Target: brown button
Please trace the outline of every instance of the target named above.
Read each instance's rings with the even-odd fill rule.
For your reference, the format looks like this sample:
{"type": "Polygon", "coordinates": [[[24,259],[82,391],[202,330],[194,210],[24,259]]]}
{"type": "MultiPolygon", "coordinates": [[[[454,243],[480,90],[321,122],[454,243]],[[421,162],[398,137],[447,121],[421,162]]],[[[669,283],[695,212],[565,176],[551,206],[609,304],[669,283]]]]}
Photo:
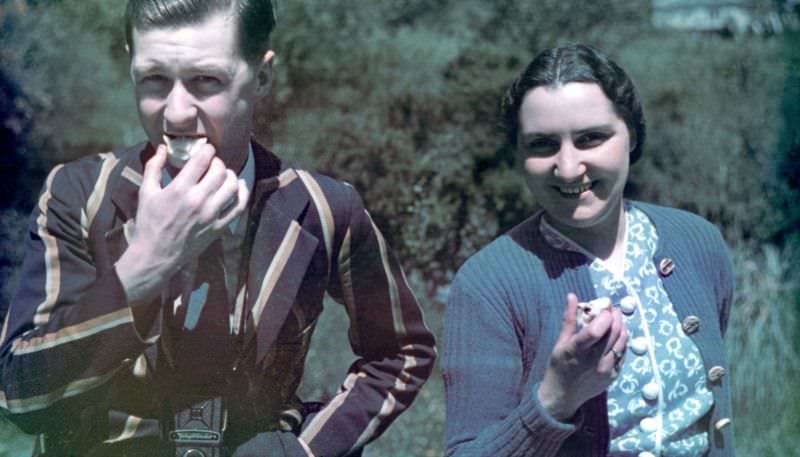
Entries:
{"type": "Polygon", "coordinates": [[[691,315],[683,319],[682,327],[685,334],[690,335],[698,331],[700,324],[700,320],[697,316],[691,315]]]}
{"type": "Polygon", "coordinates": [[[717,431],[719,431],[728,426],[732,423],[730,418],[722,418],[716,422],[714,426],[717,431]]]}
{"type": "Polygon", "coordinates": [[[669,276],[673,271],[675,266],[674,261],[670,258],[663,258],[659,263],[658,267],[660,275],[663,277],[669,276]]]}
{"type": "Polygon", "coordinates": [[[708,372],[708,378],[710,382],[714,383],[718,383],[722,378],[725,375],[726,371],[723,367],[719,366],[715,366],[710,368],[708,372]]]}

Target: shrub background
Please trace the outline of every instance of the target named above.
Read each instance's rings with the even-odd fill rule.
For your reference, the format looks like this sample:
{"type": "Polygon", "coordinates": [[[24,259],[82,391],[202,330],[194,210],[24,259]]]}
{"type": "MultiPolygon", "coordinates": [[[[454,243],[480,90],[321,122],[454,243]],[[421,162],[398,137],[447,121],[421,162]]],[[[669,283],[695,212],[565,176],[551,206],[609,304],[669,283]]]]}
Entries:
{"type": "MultiPolygon", "coordinates": [[[[277,53],[274,90],[257,114],[256,136],[287,160],[348,180],[361,191],[376,221],[395,247],[426,309],[429,324],[439,336],[448,283],[454,271],[474,251],[533,211],[535,203],[520,179],[496,125],[497,102],[504,88],[540,49],[569,41],[589,42],[610,53],[634,78],[643,97],[649,130],[645,154],[631,172],[628,196],[695,211],[721,227],[735,258],[737,294],[727,339],[733,386],[737,451],[742,456],[795,455],[794,437],[800,433],[800,359],[796,342],[800,341],[800,278],[797,272],[800,231],[800,37],[795,33],[769,37],[698,34],[652,29],[647,3],[617,0],[589,2],[498,0],[401,0],[373,2],[350,0],[280,0],[273,46],[277,53]]],[[[143,139],[134,108],[120,19],[122,3],[99,0],[0,0],[0,205],[0,316],[8,305],[16,279],[26,221],[47,170],[56,163],[143,139]]],[[[374,456],[441,456],[444,412],[442,383],[437,372],[408,413],[365,453],[374,456]]],[[[338,305],[330,302],[311,349],[303,392],[308,398],[333,396],[352,356],[346,349],[346,317],[338,305]]],[[[28,455],[31,440],[0,419],[0,456],[28,455]]]]}

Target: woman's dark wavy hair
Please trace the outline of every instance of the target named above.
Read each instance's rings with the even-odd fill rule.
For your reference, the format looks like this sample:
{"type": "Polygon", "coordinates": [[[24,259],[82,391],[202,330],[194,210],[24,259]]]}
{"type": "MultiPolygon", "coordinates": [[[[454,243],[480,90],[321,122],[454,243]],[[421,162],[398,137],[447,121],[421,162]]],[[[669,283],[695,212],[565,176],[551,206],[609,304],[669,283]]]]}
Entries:
{"type": "Polygon", "coordinates": [[[546,50],[537,55],[522,73],[511,85],[501,101],[501,120],[507,143],[512,149],[516,149],[519,130],[519,112],[524,97],[531,90],[540,86],[555,86],[573,82],[589,82],[598,84],[612,103],[616,113],[626,124],[635,145],[630,154],[630,164],[635,163],[641,156],[646,135],[645,119],[640,99],[632,81],[622,68],[600,51],[590,46],[582,44],[570,44],[546,50]]]}
{"type": "Polygon", "coordinates": [[[238,28],[237,39],[240,55],[249,62],[258,62],[269,48],[269,37],[275,25],[275,14],[271,0],[129,0],[125,11],[125,35],[127,43],[133,53],[132,29],[145,30],[160,27],[182,26],[200,23],[213,13],[222,12],[229,12],[236,18],[238,28]]]}

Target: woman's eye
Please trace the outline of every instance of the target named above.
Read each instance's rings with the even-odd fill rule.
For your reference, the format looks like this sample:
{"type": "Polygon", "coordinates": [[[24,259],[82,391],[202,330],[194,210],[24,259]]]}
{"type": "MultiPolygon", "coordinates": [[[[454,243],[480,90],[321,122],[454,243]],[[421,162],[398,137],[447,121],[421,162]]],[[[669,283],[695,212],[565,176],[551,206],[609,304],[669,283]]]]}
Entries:
{"type": "Polygon", "coordinates": [[[557,152],[560,146],[559,142],[547,139],[538,139],[529,142],[525,144],[524,150],[527,155],[548,155],[557,152]]]}
{"type": "Polygon", "coordinates": [[[590,132],[579,136],[575,143],[577,147],[583,149],[588,148],[592,148],[598,146],[602,144],[609,138],[608,134],[601,132],[590,132]]]}

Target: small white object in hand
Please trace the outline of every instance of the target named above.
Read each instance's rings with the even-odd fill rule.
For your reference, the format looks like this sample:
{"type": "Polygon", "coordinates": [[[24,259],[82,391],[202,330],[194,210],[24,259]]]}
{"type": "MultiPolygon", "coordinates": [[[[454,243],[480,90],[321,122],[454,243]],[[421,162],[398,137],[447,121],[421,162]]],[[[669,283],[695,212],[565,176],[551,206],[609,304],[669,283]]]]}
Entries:
{"type": "Polygon", "coordinates": [[[577,321],[580,327],[587,325],[605,309],[611,309],[612,305],[610,298],[606,297],[601,297],[591,301],[578,303],[577,312],[577,321]]]}
{"type": "Polygon", "coordinates": [[[181,169],[188,161],[199,149],[203,145],[207,143],[207,137],[192,137],[188,136],[176,137],[172,137],[164,134],[162,137],[167,148],[167,156],[169,164],[176,168],[181,169]]]}

